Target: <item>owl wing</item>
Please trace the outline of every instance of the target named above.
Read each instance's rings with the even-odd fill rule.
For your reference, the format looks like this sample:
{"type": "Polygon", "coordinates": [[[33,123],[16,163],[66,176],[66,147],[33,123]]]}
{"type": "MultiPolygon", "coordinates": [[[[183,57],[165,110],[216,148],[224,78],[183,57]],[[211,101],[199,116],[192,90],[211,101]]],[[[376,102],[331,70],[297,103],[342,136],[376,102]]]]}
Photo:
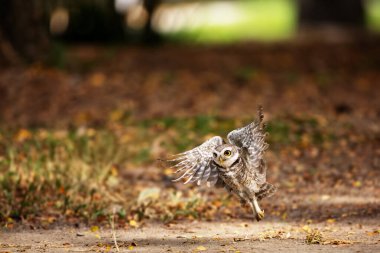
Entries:
{"type": "Polygon", "coordinates": [[[256,169],[259,174],[264,174],[266,169],[265,162],[263,158],[265,150],[268,148],[268,144],[265,142],[265,138],[266,134],[264,130],[263,122],[263,118],[262,107],[258,107],[258,120],[253,122],[246,126],[232,131],[228,134],[227,138],[230,143],[235,145],[242,149],[242,156],[243,160],[247,163],[247,167],[252,169],[256,169]]]}
{"type": "Polygon", "coordinates": [[[168,161],[176,164],[171,167],[177,169],[176,173],[182,173],[178,178],[172,181],[178,181],[182,179],[186,179],[185,184],[190,183],[197,182],[198,185],[204,182],[208,182],[209,185],[213,185],[218,181],[219,174],[217,166],[213,161],[213,150],[218,146],[224,143],[223,139],[219,136],[215,136],[205,142],[199,146],[193,149],[180,154],[176,155],[174,159],[168,161]]]}

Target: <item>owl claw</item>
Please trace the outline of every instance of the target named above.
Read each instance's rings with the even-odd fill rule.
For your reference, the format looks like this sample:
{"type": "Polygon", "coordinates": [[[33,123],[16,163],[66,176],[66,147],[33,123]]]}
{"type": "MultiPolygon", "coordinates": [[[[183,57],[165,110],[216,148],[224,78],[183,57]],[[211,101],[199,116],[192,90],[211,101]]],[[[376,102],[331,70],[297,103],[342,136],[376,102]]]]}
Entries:
{"type": "Polygon", "coordinates": [[[263,219],[265,215],[264,214],[264,210],[261,211],[256,214],[256,220],[259,221],[263,219]]]}

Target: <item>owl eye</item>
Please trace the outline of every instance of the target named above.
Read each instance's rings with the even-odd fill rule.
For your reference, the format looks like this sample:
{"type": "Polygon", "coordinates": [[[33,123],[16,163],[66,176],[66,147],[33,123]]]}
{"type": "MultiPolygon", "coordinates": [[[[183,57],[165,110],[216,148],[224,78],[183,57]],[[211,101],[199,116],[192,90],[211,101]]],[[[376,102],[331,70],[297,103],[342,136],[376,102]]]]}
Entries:
{"type": "Polygon", "coordinates": [[[217,158],[217,153],[213,153],[213,157],[216,158],[217,158]]]}
{"type": "Polygon", "coordinates": [[[224,150],[224,155],[226,156],[230,156],[231,155],[231,151],[230,150],[226,150],[225,152],[224,150]]]}

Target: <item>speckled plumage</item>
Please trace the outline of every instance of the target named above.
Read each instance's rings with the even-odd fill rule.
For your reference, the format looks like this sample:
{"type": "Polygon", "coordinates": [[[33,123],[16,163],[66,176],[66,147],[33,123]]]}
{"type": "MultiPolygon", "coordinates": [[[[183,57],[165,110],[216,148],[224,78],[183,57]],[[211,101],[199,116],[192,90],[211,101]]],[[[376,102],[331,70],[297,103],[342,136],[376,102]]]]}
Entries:
{"type": "Polygon", "coordinates": [[[176,155],[174,159],[169,161],[176,163],[173,167],[177,169],[176,173],[183,173],[174,181],[185,180],[185,184],[196,182],[199,184],[205,183],[209,186],[215,185],[224,186],[228,191],[232,191],[240,198],[242,203],[248,203],[251,207],[255,217],[259,222],[264,216],[264,211],[259,208],[258,200],[271,195],[276,191],[276,187],[266,182],[266,164],[264,158],[264,153],[268,146],[265,140],[266,133],[263,128],[263,115],[261,106],[258,111],[259,119],[244,127],[231,131],[227,136],[228,144],[219,136],[213,137],[197,147],[186,152],[176,155]]]}

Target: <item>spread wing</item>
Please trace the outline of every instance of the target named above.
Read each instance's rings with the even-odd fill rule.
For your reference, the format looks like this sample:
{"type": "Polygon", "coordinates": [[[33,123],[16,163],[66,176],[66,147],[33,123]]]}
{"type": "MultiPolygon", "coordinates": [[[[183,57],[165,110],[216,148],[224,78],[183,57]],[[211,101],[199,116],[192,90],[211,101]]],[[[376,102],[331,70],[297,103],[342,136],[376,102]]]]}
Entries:
{"type": "Polygon", "coordinates": [[[268,148],[268,144],[265,142],[265,138],[266,134],[264,130],[263,122],[263,118],[262,107],[258,107],[258,120],[253,122],[246,126],[238,129],[234,130],[228,134],[227,138],[230,143],[235,145],[242,149],[242,156],[247,165],[248,168],[254,169],[257,171],[256,175],[265,182],[266,171],[266,167],[265,162],[263,158],[265,150],[268,148]]]}
{"type": "Polygon", "coordinates": [[[173,181],[178,181],[182,179],[186,179],[185,184],[190,183],[197,182],[198,185],[204,182],[208,182],[209,185],[213,185],[217,182],[219,175],[218,168],[213,162],[213,150],[218,146],[223,144],[223,140],[220,136],[215,136],[205,142],[199,146],[193,149],[180,154],[176,155],[174,159],[169,161],[175,163],[175,165],[171,167],[177,169],[176,173],[182,173],[178,178],[173,181]]]}

